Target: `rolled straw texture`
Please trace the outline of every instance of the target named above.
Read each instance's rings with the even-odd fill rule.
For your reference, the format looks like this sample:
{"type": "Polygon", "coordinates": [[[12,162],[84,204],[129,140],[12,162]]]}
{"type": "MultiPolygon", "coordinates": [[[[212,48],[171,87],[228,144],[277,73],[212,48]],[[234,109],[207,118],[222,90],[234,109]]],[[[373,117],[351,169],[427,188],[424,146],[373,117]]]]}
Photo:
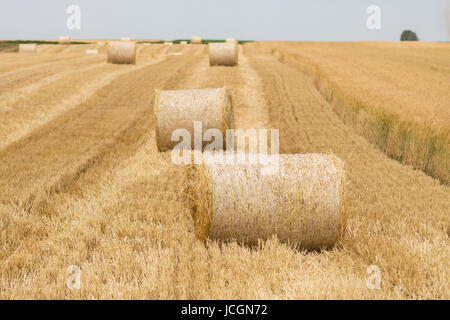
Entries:
{"type": "Polygon", "coordinates": [[[202,44],[202,38],[197,36],[192,36],[191,40],[191,44],[202,44]]]}
{"type": "Polygon", "coordinates": [[[62,36],[60,37],[59,38],[59,44],[68,45],[70,44],[70,37],[66,36],[62,36]]]}
{"type": "MultiPolygon", "coordinates": [[[[173,149],[178,143],[177,141],[171,141],[173,131],[177,129],[187,129],[191,136],[192,148],[194,148],[194,121],[201,121],[203,134],[207,129],[217,129],[221,131],[225,139],[226,135],[226,130],[234,127],[232,104],[231,97],[227,88],[222,88],[186,90],[168,91],[157,91],[156,94],[154,107],[156,128],[155,127],[157,147],[159,151],[164,151],[173,149]]],[[[223,146],[225,149],[225,140],[223,146]]]]}
{"type": "Polygon", "coordinates": [[[108,60],[109,63],[118,64],[135,64],[136,60],[136,47],[135,42],[127,41],[109,41],[108,60]]]}
{"type": "Polygon", "coordinates": [[[227,42],[225,43],[209,43],[209,54],[210,66],[234,66],[238,64],[238,48],[236,43],[227,42]]]}
{"type": "Polygon", "coordinates": [[[313,249],[330,248],[342,239],[345,230],[344,199],[345,174],[343,161],[333,156],[318,154],[279,155],[279,169],[277,174],[263,175],[260,170],[265,166],[259,163],[229,164],[220,163],[219,154],[209,154],[202,165],[187,165],[184,184],[184,193],[187,207],[191,212],[194,222],[196,236],[202,240],[209,239],[226,241],[235,240],[241,243],[253,245],[260,239],[264,240],[276,235],[280,241],[287,243],[298,249],[313,249]]]}
{"type": "Polygon", "coordinates": [[[36,53],[37,51],[37,45],[35,44],[19,44],[19,52],[24,53],[36,53]]]}

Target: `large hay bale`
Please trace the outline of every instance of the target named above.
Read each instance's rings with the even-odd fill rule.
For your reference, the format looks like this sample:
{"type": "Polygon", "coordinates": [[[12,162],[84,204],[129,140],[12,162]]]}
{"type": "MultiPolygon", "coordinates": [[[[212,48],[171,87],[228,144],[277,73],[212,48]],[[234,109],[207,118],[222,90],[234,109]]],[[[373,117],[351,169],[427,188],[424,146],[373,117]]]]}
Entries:
{"type": "MultiPolygon", "coordinates": [[[[170,140],[175,129],[185,129],[189,131],[192,143],[191,147],[194,148],[194,121],[201,121],[203,133],[209,129],[217,129],[221,131],[224,138],[226,137],[226,130],[234,127],[232,104],[231,97],[227,88],[223,88],[169,91],[157,91],[156,94],[154,107],[156,128],[155,127],[157,147],[159,151],[164,151],[173,149],[179,142],[170,140]]],[[[227,147],[224,140],[223,148],[227,147]]]]}
{"type": "Polygon", "coordinates": [[[192,36],[191,40],[191,44],[202,44],[202,38],[197,36],[192,36]]]}
{"type": "Polygon", "coordinates": [[[234,38],[228,38],[227,37],[226,42],[231,43],[235,43],[236,44],[239,42],[234,38]]]}
{"type": "MultiPolygon", "coordinates": [[[[184,192],[186,204],[194,220],[196,236],[202,240],[206,239],[227,241],[232,240],[251,245],[257,244],[259,239],[268,239],[275,235],[282,241],[300,249],[311,249],[330,248],[341,240],[345,230],[344,199],[345,172],[343,162],[336,157],[321,154],[293,155],[278,155],[278,174],[265,175],[260,172],[266,165],[259,163],[251,163],[247,160],[244,164],[223,164],[221,155],[204,153],[204,162],[200,165],[194,164],[187,166],[184,185],[184,192]]],[[[267,156],[269,160],[276,161],[275,156],[267,156]]]]}
{"type": "Polygon", "coordinates": [[[63,36],[59,37],[59,44],[64,45],[69,45],[70,43],[70,37],[66,36],[63,36]]]}
{"type": "Polygon", "coordinates": [[[120,41],[129,41],[132,40],[128,37],[122,37],[121,36],[120,41]]]}
{"type": "Polygon", "coordinates": [[[109,41],[108,60],[109,63],[118,64],[135,64],[136,60],[136,46],[134,42],[130,41],[109,41]]]}
{"type": "Polygon", "coordinates": [[[209,43],[209,54],[210,66],[234,66],[238,64],[238,48],[236,44],[228,42],[226,43],[209,43]]]}
{"type": "Polygon", "coordinates": [[[19,44],[19,52],[22,53],[36,53],[37,51],[37,45],[35,44],[19,44]]]}

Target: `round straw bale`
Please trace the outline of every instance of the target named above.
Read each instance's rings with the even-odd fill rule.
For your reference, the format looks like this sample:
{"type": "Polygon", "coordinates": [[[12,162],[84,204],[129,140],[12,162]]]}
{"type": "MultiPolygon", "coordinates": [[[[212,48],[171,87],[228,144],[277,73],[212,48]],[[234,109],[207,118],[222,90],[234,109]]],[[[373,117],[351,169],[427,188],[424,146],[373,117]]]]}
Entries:
{"type": "Polygon", "coordinates": [[[180,41],[180,44],[183,45],[187,45],[188,44],[187,41],[180,41]]]}
{"type": "Polygon", "coordinates": [[[237,45],[237,40],[234,38],[228,38],[227,37],[226,42],[236,43],[237,45]]]}
{"type": "MultiPolygon", "coordinates": [[[[264,240],[276,235],[280,241],[287,243],[296,248],[312,250],[331,247],[341,240],[345,229],[344,208],[343,204],[345,179],[344,164],[338,157],[320,154],[292,155],[278,155],[278,173],[271,175],[265,175],[261,173],[262,168],[267,167],[267,163],[245,161],[241,164],[227,164],[220,153],[203,153],[203,164],[186,166],[184,189],[185,201],[194,221],[196,236],[202,240],[206,239],[226,241],[232,240],[251,245],[257,244],[259,239],[264,240]]],[[[277,161],[274,155],[265,155],[269,161],[277,161]]]]}
{"type": "Polygon", "coordinates": [[[24,53],[36,53],[37,51],[37,45],[35,44],[19,44],[19,52],[24,53]]]}
{"type": "MultiPolygon", "coordinates": [[[[169,91],[157,91],[156,94],[154,107],[156,128],[155,127],[157,147],[159,151],[164,151],[173,149],[178,143],[177,141],[171,141],[173,131],[177,129],[185,129],[190,133],[192,143],[191,147],[194,148],[194,121],[201,121],[203,133],[209,129],[219,129],[224,137],[223,148],[227,147],[225,146],[226,130],[234,127],[234,122],[231,97],[227,88],[222,88],[169,91]]],[[[206,142],[203,147],[207,144],[206,142]]]]}
{"type": "Polygon", "coordinates": [[[120,41],[129,41],[132,40],[128,37],[122,37],[121,36],[120,41]]]}
{"type": "Polygon", "coordinates": [[[86,54],[91,55],[96,55],[98,54],[98,50],[96,49],[87,49],[86,52],[86,54]]]}
{"type": "Polygon", "coordinates": [[[197,36],[192,36],[191,40],[191,44],[202,44],[202,38],[197,36]]]}
{"type": "Polygon", "coordinates": [[[209,54],[210,66],[234,66],[238,64],[238,52],[236,43],[227,42],[225,43],[209,43],[209,54]]]}
{"type": "Polygon", "coordinates": [[[69,45],[70,43],[70,37],[66,36],[63,36],[59,37],[59,44],[65,45],[69,45]]]}
{"type": "Polygon", "coordinates": [[[118,64],[135,64],[136,58],[136,47],[135,42],[129,41],[109,41],[108,60],[109,63],[118,64]]]}

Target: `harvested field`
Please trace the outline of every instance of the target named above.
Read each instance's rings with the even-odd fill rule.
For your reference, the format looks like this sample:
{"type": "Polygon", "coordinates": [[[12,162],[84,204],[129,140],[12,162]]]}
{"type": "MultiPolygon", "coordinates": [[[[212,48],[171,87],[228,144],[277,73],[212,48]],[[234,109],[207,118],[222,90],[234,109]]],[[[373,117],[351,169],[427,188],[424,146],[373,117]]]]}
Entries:
{"type": "MultiPolygon", "coordinates": [[[[254,43],[239,46],[239,67],[210,67],[207,46],[137,45],[136,65],[114,65],[106,63],[106,46],[91,45],[38,47],[37,55],[0,54],[0,162],[0,298],[148,299],[449,299],[450,255],[450,187],[424,173],[389,157],[337,114],[332,100],[326,99],[305,64],[328,63],[340,83],[353,93],[361,82],[352,83],[329,56],[330,48],[304,44],[304,50],[284,43],[254,43]],[[171,163],[171,152],[157,152],[154,113],[155,90],[178,90],[225,87],[232,95],[235,126],[239,128],[278,128],[280,132],[280,152],[284,154],[312,153],[333,154],[344,161],[347,178],[346,195],[346,232],[340,244],[329,251],[297,251],[273,237],[252,247],[214,241],[204,243],[196,238],[194,224],[183,201],[182,186],[185,167],[171,163]],[[67,289],[67,268],[72,265],[81,267],[81,289],[67,289]],[[377,265],[381,273],[381,287],[376,291],[367,289],[367,267],[377,265]],[[86,56],[85,51],[99,47],[99,55],[86,56]],[[279,56],[272,54],[272,49],[281,51],[279,56]],[[167,54],[183,51],[179,57],[167,54]]],[[[364,61],[364,68],[372,68],[379,80],[364,87],[374,104],[387,108],[390,99],[402,106],[397,112],[403,115],[426,116],[433,126],[444,128],[447,123],[440,120],[449,113],[447,94],[442,88],[448,85],[448,43],[426,49],[427,64],[421,62],[422,53],[401,53],[401,61],[395,61],[399,44],[379,45],[375,49],[386,53],[388,75],[379,68],[381,58],[374,54],[373,66],[364,61]],[[427,84],[422,103],[413,101],[408,110],[409,92],[417,86],[407,78],[389,92],[383,78],[392,84],[397,64],[403,65],[398,74],[424,74],[427,84]],[[430,114],[438,110],[443,115],[434,121],[430,114]],[[431,94],[442,94],[442,99],[433,100],[431,94]]],[[[342,49],[336,49],[336,60],[345,65],[342,49]]],[[[369,45],[361,44],[362,52],[369,45]]]]}
{"type": "Polygon", "coordinates": [[[262,44],[260,48],[261,52],[270,51],[286,64],[295,67],[308,74],[315,82],[316,86],[332,105],[345,123],[353,126],[358,132],[393,158],[422,170],[446,184],[450,184],[450,89],[450,46],[445,43],[402,43],[396,44],[388,42],[362,42],[360,43],[282,43],[262,44]]]}

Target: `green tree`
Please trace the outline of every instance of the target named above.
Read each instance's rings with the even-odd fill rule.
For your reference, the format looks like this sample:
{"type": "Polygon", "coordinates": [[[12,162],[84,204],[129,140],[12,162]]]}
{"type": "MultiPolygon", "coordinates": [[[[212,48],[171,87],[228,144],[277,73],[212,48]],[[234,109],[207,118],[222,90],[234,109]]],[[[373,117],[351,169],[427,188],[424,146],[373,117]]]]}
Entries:
{"type": "Polygon", "coordinates": [[[410,30],[404,30],[401,35],[400,41],[419,41],[419,39],[416,33],[410,30]]]}

